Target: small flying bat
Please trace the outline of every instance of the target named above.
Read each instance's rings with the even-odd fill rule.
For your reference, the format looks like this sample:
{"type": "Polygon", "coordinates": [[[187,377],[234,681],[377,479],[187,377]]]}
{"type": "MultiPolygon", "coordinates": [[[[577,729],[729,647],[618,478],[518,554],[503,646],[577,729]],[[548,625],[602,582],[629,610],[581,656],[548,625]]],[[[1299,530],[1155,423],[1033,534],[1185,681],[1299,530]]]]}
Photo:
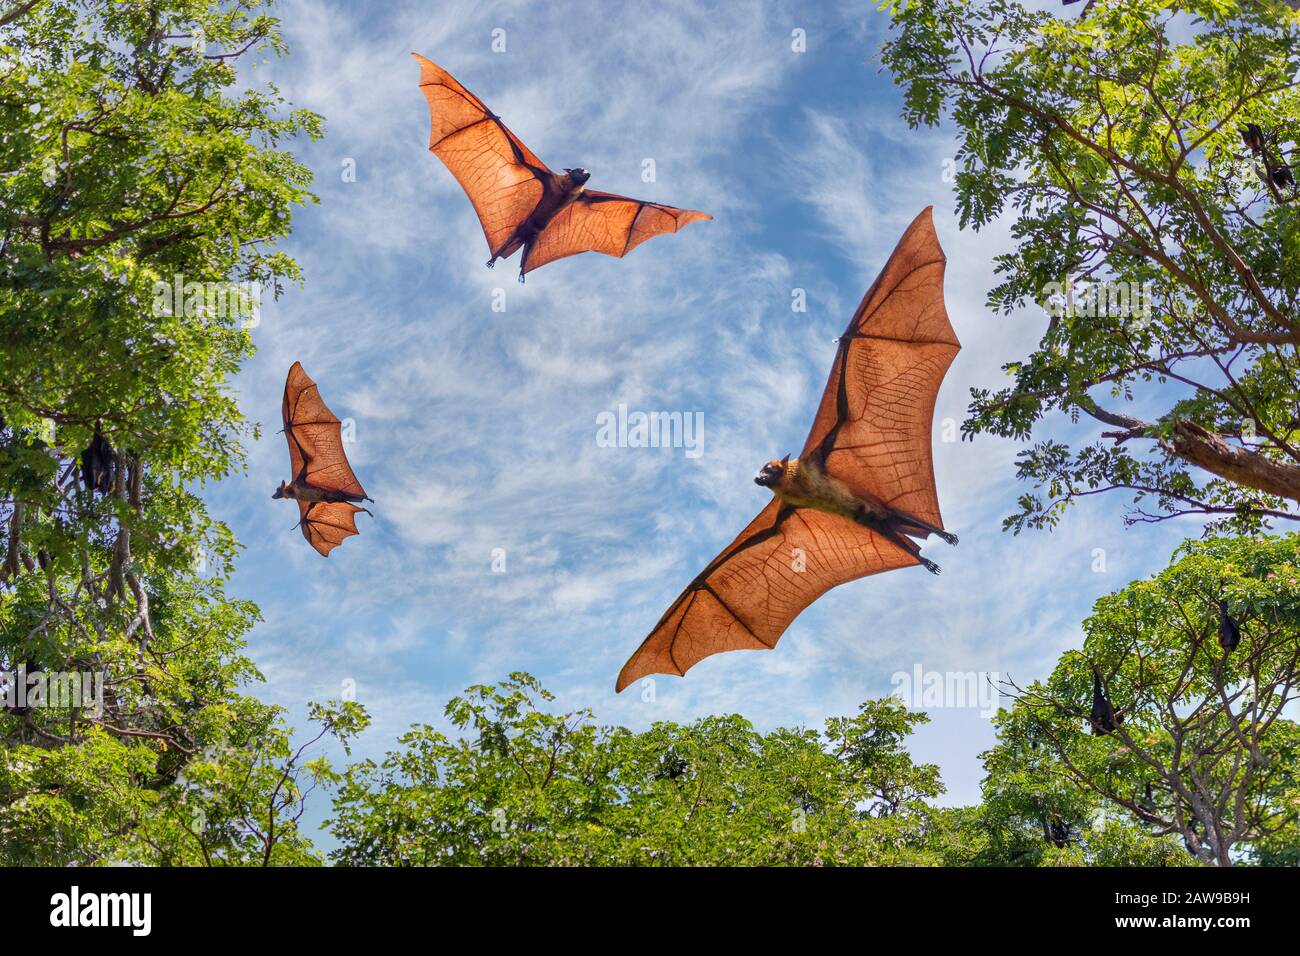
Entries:
{"type": "Polygon", "coordinates": [[[1241,639],[1241,634],[1238,622],[1230,615],[1227,603],[1221,598],[1218,602],[1219,615],[1218,632],[1218,641],[1222,649],[1229,654],[1239,646],[1241,639]]]}
{"type": "Polygon", "coordinates": [[[917,565],[939,572],[913,539],[934,534],[953,545],[958,539],[943,529],[933,472],[931,430],[937,391],[960,346],[947,316],[942,289],[946,261],[927,208],[912,222],[858,308],[842,337],[811,431],[799,457],[768,462],[753,480],[773,493],[772,500],[738,537],[699,574],[675,601],[617,676],[616,691],[644,676],[657,673],[681,675],[706,656],[740,649],[772,649],[795,618],[821,595],[835,586],[875,573],[917,565]]]}
{"type": "Polygon", "coordinates": [[[282,412],[293,476],[290,482],[281,481],[272,499],[290,498],[298,501],[303,536],[324,557],[347,537],[358,534],[354,517],[357,512],[372,513],[354,502],[370,501],[350,467],[343,449],[340,421],[323,402],[316,384],[305,372],[299,361],[289,369],[284,392],[282,412]]]}
{"type": "Polygon", "coordinates": [[[481,222],[489,247],[488,267],[522,249],[519,278],[547,263],[588,250],[621,258],[651,236],[675,232],[693,222],[713,218],[706,213],[585,189],[590,173],[580,166],[554,173],[513,134],[493,112],[442,68],[416,53],[421,69],[420,85],[429,104],[432,128],[429,148],[449,168],[467,194],[481,222]]]}

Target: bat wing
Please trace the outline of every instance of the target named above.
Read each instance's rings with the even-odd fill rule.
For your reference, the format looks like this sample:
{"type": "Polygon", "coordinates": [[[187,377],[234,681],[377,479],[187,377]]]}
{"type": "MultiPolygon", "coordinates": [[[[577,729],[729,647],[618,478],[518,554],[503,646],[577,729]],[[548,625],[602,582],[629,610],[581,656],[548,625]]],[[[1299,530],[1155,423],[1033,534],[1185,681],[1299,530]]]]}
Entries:
{"type": "Polygon", "coordinates": [[[532,214],[544,192],[543,178],[553,174],[476,96],[464,88],[446,71],[418,54],[413,54],[421,66],[420,86],[428,103],[431,119],[430,150],[443,161],[464,189],[478,216],[488,242],[490,254],[495,254],[510,240],[517,227],[532,214]]]}
{"type": "Polygon", "coordinates": [[[355,521],[355,513],[366,510],[348,502],[309,502],[299,501],[300,513],[300,525],[304,537],[318,553],[327,558],[332,549],[342,543],[347,537],[359,534],[355,521]]]}
{"type": "Polygon", "coordinates": [[[522,269],[525,273],[553,261],[587,251],[593,251],[620,258],[654,235],[675,232],[696,221],[713,219],[708,214],[596,191],[584,190],[577,199],[562,210],[544,228],[528,253],[522,269]]]}
{"type": "Polygon", "coordinates": [[[942,294],[946,260],[933,226],[930,207],[912,222],[858,308],[843,337],[812,428],[801,456],[817,456],[828,473],[861,497],[879,501],[942,529],[933,471],[931,421],[940,384],[960,345],[949,321],[942,294]]]}
{"type": "Polygon", "coordinates": [[[320,489],[343,492],[362,498],[367,497],[346,458],[341,437],[341,422],[328,408],[320,397],[317,385],[306,373],[299,362],[295,362],[287,376],[282,409],[285,436],[288,442],[294,481],[303,480],[320,489]]]}
{"type": "Polygon", "coordinates": [[[790,623],[817,598],[835,586],[865,576],[919,563],[915,555],[849,519],[815,510],[783,505],[775,498],[681,594],[619,673],[616,692],[639,678],[658,673],[681,675],[704,657],[731,650],[773,648],[790,623]]]}

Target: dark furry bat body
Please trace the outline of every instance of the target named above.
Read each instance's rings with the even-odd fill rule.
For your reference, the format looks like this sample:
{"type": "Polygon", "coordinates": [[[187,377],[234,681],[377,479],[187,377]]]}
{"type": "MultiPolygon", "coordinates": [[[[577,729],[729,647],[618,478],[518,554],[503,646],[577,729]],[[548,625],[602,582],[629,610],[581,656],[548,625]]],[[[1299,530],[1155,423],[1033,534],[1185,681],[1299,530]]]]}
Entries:
{"type": "Polygon", "coordinates": [[[1217,635],[1220,646],[1227,653],[1231,653],[1239,646],[1241,639],[1241,634],[1238,622],[1230,615],[1226,602],[1220,598],[1218,602],[1219,618],[1217,635]]]}
{"type": "Polygon", "coordinates": [[[519,278],[549,262],[588,250],[620,258],[650,237],[679,230],[692,222],[713,218],[703,213],[586,189],[590,173],[579,166],[554,173],[534,154],[483,103],[442,68],[415,53],[421,68],[420,86],[428,103],[431,120],[430,150],[444,162],[465,191],[478,216],[489,246],[488,267],[522,249],[519,278]]]}
{"type": "Polygon", "coordinates": [[[1114,732],[1122,721],[1121,713],[1115,709],[1104,691],[1099,671],[1094,670],[1093,698],[1090,714],[1091,731],[1094,736],[1104,736],[1114,732]]]}
{"type": "Polygon", "coordinates": [[[114,449],[103,435],[97,423],[90,445],[81,453],[80,460],[82,482],[90,493],[99,492],[106,495],[113,491],[116,461],[114,449]]]}

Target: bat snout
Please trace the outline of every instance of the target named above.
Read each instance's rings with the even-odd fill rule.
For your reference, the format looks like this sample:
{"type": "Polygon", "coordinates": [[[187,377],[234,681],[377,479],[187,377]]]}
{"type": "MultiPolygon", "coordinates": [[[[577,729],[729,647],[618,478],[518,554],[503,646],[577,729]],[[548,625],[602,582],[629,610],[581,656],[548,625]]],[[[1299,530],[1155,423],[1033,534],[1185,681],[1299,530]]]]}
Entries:
{"type": "Polygon", "coordinates": [[[754,481],[757,485],[771,488],[779,484],[784,473],[784,465],[779,462],[768,462],[755,477],[754,481]]]}
{"type": "Polygon", "coordinates": [[[589,171],[582,167],[578,167],[565,170],[576,185],[583,185],[588,181],[591,175],[589,171]]]}

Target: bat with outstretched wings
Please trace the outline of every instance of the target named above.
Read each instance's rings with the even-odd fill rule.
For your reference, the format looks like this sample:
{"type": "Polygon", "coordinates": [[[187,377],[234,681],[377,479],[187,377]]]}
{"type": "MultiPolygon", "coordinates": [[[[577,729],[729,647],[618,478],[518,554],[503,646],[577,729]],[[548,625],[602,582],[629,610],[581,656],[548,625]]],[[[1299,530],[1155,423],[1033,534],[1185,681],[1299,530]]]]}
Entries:
{"type": "Polygon", "coordinates": [[[322,401],[316,383],[307,375],[300,362],[295,362],[288,373],[283,396],[282,415],[290,456],[292,479],[288,482],[281,481],[273,495],[274,499],[289,498],[298,501],[303,536],[323,557],[347,537],[358,534],[354,519],[357,512],[372,513],[354,502],[370,501],[351,468],[343,448],[341,422],[322,401]]]}
{"type": "Polygon", "coordinates": [[[420,87],[428,102],[431,120],[430,150],[448,167],[469,197],[486,235],[490,256],[488,267],[522,249],[519,278],[549,262],[591,250],[620,258],[654,235],[675,232],[695,221],[712,219],[704,213],[584,188],[591,174],[580,166],[554,173],[530,150],[479,99],[442,68],[415,53],[421,69],[420,87]]]}
{"type": "Polygon", "coordinates": [[[650,674],[682,675],[704,657],[732,650],[773,648],[795,618],[827,590],[870,574],[916,565],[939,572],[913,539],[935,534],[952,545],[957,539],[943,529],[933,471],[931,427],[938,390],[960,346],[948,318],[943,297],[944,258],[928,207],[911,223],[844,332],[810,433],[799,457],[768,462],[754,480],[772,491],[774,497],[740,535],[691,582],[624,666],[617,679],[616,691],[650,674]]]}

